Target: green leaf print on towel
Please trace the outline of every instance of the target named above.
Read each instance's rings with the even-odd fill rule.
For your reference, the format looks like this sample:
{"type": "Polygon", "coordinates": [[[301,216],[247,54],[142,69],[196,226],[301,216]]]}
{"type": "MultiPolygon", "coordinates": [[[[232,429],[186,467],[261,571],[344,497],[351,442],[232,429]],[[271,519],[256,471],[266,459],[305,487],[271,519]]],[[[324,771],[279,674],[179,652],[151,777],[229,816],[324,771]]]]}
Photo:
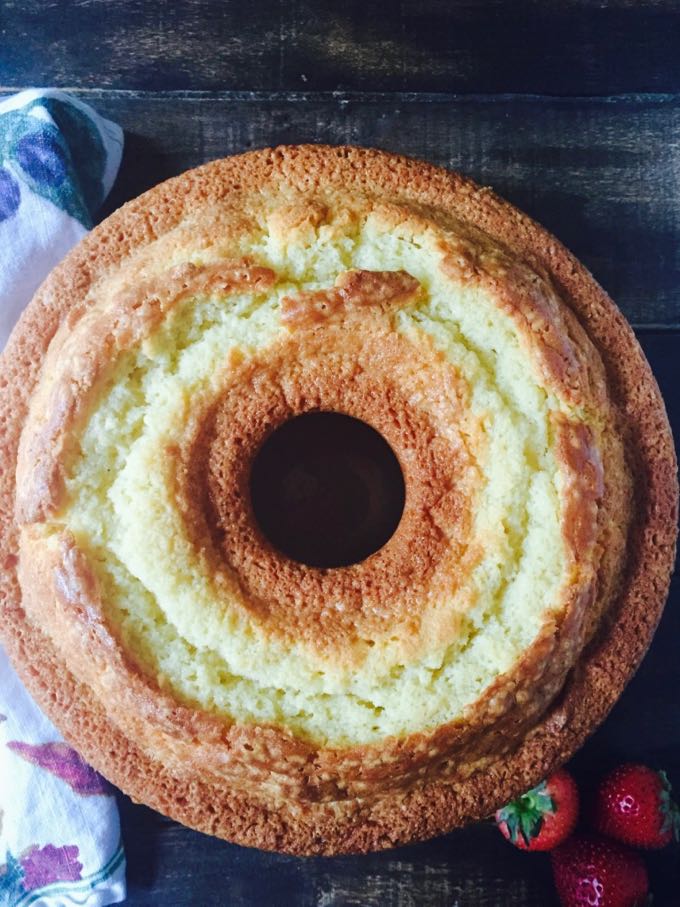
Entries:
{"type": "Polygon", "coordinates": [[[92,120],[78,108],[59,99],[47,97],[35,100],[25,107],[0,114],[0,167],[5,175],[5,204],[0,198],[0,209],[8,217],[15,213],[19,203],[16,181],[21,179],[33,193],[47,199],[88,228],[92,226],[93,216],[104,197],[103,178],[106,154],[100,134],[92,120]],[[32,114],[36,107],[45,110],[52,122],[32,114]]]}

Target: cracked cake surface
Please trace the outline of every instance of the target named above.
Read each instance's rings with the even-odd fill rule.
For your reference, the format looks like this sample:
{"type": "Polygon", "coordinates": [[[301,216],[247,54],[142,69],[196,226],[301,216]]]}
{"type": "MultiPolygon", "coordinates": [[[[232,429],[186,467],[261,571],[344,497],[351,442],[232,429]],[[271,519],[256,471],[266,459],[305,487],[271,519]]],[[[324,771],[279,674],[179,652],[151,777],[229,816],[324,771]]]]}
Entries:
{"type": "Polygon", "coordinates": [[[2,635],[31,693],[84,757],[126,792],[186,823],[243,844],[300,853],[360,852],[423,838],[485,815],[568,757],[609,711],[646,650],[663,606],[674,556],[677,497],[674,451],[663,404],[645,358],[624,318],[583,267],[549,234],[484,188],[421,162],[363,149],[291,146],[219,160],[161,185],[120,209],[91,233],[46,280],[19,323],[2,358],[2,635]],[[406,504],[396,531],[383,547],[359,563],[331,568],[309,566],[285,556],[266,539],[254,517],[248,484],[254,457],[277,427],[310,412],[336,412],[362,420],[386,438],[403,472],[406,504]]]}

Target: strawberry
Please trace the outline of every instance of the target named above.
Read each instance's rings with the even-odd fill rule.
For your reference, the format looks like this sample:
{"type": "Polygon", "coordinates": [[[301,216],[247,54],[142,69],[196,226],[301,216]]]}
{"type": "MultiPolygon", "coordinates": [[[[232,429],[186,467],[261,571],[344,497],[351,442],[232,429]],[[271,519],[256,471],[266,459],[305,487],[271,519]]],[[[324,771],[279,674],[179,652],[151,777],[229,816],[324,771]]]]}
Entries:
{"type": "Polygon", "coordinates": [[[680,829],[680,813],[671,796],[671,787],[666,774],[638,764],[624,764],[605,777],[596,792],[593,811],[593,827],[601,833],[633,846],[648,849],[655,849],[665,847],[674,837],[677,842],[680,829]]]}
{"type": "Polygon", "coordinates": [[[495,817],[497,825],[505,837],[521,850],[538,851],[550,850],[565,840],[572,832],[577,822],[579,807],[579,798],[577,786],[572,777],[566,770],[560,769],[546,780],[497,812],[495,817]]]}
{"type": "Polygon", "coordinates": [[[555,885],[563,907],[641,907],[645,902],[648,892],[648,878],[644,861],[639,854],[617,842],[608,840],[597,835],[587,834],[574,836],[552,852],[551,856],[555,885]]]}

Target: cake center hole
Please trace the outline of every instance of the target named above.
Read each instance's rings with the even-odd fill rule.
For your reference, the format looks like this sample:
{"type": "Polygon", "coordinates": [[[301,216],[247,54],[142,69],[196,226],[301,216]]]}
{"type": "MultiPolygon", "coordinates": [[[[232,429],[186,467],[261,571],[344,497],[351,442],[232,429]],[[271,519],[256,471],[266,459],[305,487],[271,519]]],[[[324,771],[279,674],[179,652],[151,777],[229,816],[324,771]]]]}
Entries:
{"type": "Polygon", "coordinates": [[[250,479],[251,502],[258,525],[271,544],[286,556],[310,566],[328,568],[346,566],[362,561],[385,545],[397,528],[404,508],[405,490],[403,475],[398,460],[388,442],[366,422],[336,412],[315,412],[300,415],[283,424],[268,437],[254,458],[250,479]]]}

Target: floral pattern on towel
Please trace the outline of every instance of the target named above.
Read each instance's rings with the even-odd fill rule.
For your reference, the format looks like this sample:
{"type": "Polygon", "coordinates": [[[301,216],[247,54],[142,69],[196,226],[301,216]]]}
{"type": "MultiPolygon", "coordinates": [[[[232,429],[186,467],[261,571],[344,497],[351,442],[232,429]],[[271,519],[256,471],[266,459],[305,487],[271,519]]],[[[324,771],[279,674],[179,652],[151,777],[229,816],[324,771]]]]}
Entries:
{"type": "Polygon", "coordinates": [[[55,882],[80,880],[83,867],[78,860],[79,852],[77,845],[56,846],[49,844],[42,847],[34,845],[26,849],[19,857],[15,857],[10,853],[6,853],[6,863],[0,866],[0,905],[10,907],[18,903],[25,894],[55,882]]]}
{"type": "Polygon", "coordinates": [[[17,741],[8,741],[8,748],[27,761],[49,772],[64,781],[77,793],[85,796],[98,795],[112,795],[112,790],[108,782],[83,760],[79,754],[63,742],[51,742],[34,745],[17,741]]]}
{"type": "Polygon", "coordinates": [[[100,206],[104,196],[103,176],[106,160],[106,151],[98,129],[89,116],[77,107],[54,96],[36,99],[22,108],[0,114],[0,221],[13,217],[21,205],[21,183],[25,184],[31,191],[50,201],[89,229],[93,225],[92,214],[100,206]]]}

